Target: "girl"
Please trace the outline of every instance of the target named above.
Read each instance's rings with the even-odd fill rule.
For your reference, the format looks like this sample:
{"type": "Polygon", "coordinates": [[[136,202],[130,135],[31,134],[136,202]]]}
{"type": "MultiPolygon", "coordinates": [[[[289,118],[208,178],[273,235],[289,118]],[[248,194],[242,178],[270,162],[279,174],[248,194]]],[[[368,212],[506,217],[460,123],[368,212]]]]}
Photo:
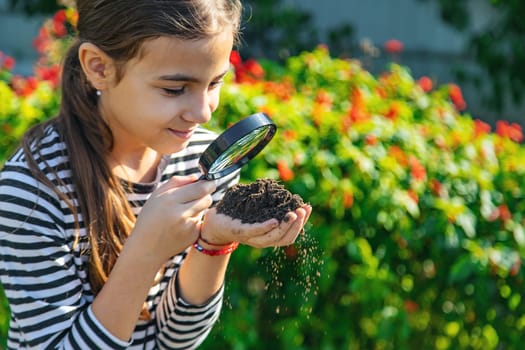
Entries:
{"type": "Polygon", "coordinates": [[[280,223],[275,219],[259,224],[242,224],[209,208],[238,178],[238,174],[216,182],[198,181],[197,159],[215,135],[199,126],[209,121],[219,102],[220,85],[229,68],[229,57],[238,33],[241,11],[240,0],[78,0],[78,38],[68,51],[63,64],[61,109],[57,117],[30,130],[23,140],[22,147],[6,162],[0,177],[0,278],[10,304],[11,314],[8,348],[69,349],[194,349],[204,340],[219,315],[222,303],[224,278],[230,254],[240,242],[255,247],[283,246],[294,242],[312,210],[308,205],[288,214],[287,220],[280,223]]]}

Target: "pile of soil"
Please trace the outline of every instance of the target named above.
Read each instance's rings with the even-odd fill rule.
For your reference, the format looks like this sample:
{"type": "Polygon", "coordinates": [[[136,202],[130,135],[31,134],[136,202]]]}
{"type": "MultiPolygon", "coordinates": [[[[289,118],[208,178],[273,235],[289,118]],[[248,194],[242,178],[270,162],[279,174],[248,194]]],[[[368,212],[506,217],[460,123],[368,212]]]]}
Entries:
{"type": "Polygon", "coordinates": [[[290,193],[283,185],[272,179],[260,179],[255,182],[246,184],[237,184],[227,190],[223,198],[216,206],[217,212],[221,213],[236,219],[240,219],[244,223],[252,223],[263,222],[272,218],[276,218],[281,222],[286,220],[286,213],[293,211],[305,204],[303,200],[299,195],[290,193]]]}

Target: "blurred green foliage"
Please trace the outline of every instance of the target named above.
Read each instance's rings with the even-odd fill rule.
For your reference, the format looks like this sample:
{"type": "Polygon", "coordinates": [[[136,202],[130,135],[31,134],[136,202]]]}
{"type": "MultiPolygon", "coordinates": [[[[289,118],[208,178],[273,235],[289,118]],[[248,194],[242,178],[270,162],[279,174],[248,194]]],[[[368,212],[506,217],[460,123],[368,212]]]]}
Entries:
{"type": "Polygon", "coordinates": [[[292,191],[301,195],[315,208],[305,236],[290,248],[263,251],[242,247],[233,255],[226,290],[226,308],[204,349],[519,349],[525,318],[522,260],[525,253],[523,183],[525,175],[523,137],[520,126],[500,120],[494,133],[487,124],[460,113],[465,103],[456,84],[434,85],[427,77],[415,82],[407,68],[394,64],[380,76],[373,76],[357,61],[332,58],[324,47],[289,58],[284,66],[270,61],[261,62],[267,75],[258,80],[261,69],[250,62],[236,63],[236,83],[230,82],[223,87],[222,106],[214,116],[211,126],[222,129],[243,115],[265,110],[277,124],[280,131],[267,148],[242,171],[243,182],[266,177],[279,179],[292,191]]]}

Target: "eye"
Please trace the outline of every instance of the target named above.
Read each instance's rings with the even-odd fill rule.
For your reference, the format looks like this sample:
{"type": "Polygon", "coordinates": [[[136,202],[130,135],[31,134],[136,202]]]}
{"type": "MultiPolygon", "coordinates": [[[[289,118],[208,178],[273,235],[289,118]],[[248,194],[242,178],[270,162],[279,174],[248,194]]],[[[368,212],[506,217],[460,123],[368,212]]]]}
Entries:
{"type": "Polygon", "coordinates": [[[173,96],[177,96],[182,95],[185,91],[185,87],[181,87],[181,88],[174,89],[162,88],[163,91],[168,95],[173,96]]]}
{"type": "Polygon", "coordinates": [[[212,89],[219,87],[223,85],[224,81],[221,79],[222,80],[215,81],[211,83],[210,82],[209,88],[212,89]]]}

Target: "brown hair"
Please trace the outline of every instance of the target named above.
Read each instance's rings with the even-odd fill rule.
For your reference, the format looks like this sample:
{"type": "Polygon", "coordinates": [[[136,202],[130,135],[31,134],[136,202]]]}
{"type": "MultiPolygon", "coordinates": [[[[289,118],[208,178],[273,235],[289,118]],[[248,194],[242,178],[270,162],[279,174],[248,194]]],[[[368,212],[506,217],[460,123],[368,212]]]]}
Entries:
{"type": "Polygon", "coordinates": [[[75,214],[77,227],[79,227],[79,217],[71,200],[46,178],[38,168],[35,160],[31,155],[31,145],[42,136],[47,125],[52,123],[56,125],[67,146],[73,184],[82,217],[91,246],[89,273],[89,281],[95,295],[100,291],[108,276],[135,221],[134,215],[126,198],[125,189],[119,180],[112,173],[106,162],[106,158],[113,146],[113,136],[110,129],[98,112],[96,91],[88,82],[81,68],[77,52],[81,43],[91,42],[105,52],[116,64],[118,81],[123,76],[126,62],[138,55],[144,42],[162,36],[172,36],[186,40],[197,40],[231,29],[238,40],[241,12],[241,0],[77,0],[78,15],[78,38],[70,47],[63,62],[61,108],[57,117],[32,129],[24,138],[22,144],[34,175],[53,189],[60,197],[66,201],[75,214]]]}

